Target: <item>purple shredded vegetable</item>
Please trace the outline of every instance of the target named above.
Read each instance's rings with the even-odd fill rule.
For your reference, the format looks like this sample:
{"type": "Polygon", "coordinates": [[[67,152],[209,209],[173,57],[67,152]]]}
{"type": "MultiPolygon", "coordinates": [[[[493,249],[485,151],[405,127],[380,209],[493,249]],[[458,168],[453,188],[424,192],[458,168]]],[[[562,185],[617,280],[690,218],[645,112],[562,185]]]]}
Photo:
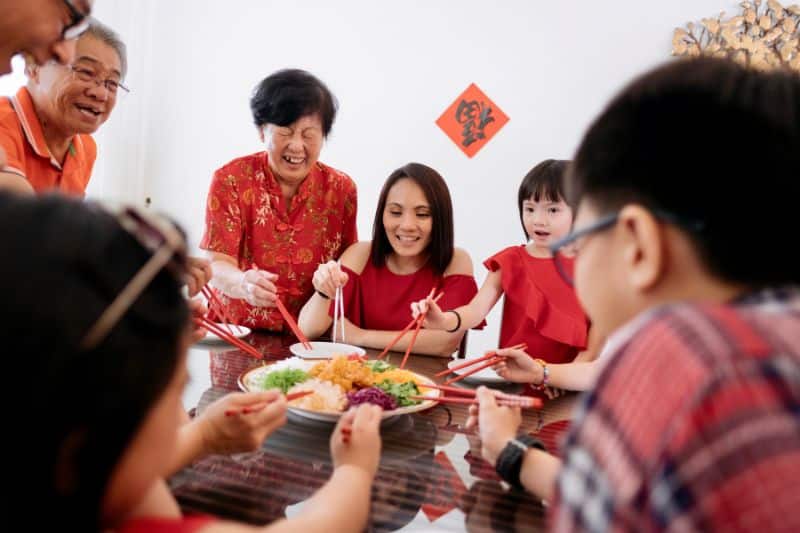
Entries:
{"type": "Polygon", "coordinates": [[[394,397],[391,396],[381,389],[376,387],[370,387],[361,389],[355,392],[351,392],[347,394],[350,407],[365,403],[375,404],[381,407],[385,410],[392,410],[397,408],[397,403],[394,397]]]}

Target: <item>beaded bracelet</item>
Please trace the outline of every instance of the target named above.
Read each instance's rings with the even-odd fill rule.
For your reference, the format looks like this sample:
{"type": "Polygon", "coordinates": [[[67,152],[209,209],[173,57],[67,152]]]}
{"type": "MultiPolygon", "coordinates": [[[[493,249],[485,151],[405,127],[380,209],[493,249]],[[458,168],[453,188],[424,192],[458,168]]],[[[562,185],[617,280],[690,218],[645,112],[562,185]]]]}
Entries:
{"type": "Polygon", "coordinates": [[[542,390],[548,385],[549,379],[549,370],[545,361],[541,359],[537,358],[533,360],[541,365],[543,369],[543,378],[541,384],[532,384],[532,387],[537,390],[542,390]]]}

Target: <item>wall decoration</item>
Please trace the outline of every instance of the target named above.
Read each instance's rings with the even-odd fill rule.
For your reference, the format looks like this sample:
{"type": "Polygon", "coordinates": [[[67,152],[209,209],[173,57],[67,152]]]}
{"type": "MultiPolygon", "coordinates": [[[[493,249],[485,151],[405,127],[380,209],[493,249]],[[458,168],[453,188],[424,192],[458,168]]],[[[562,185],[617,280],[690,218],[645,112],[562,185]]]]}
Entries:
{"type": "Polygon", "coordinates": [[[724,19],[724,11],[719,17],[702,19],[699,24],[688,22],[685,28],[676,28],[673,35],[673,55],[693,57],[704,55],[718,57],[729,58],[743,65],[762,70],[785,68],[800,71],[800,33],[797,28],[800,23],[800,6],[794,5],[785,8],[776,0],[753,0],[740,3],[742,11],[739,15],[724,19]]]}
{"type": "Polygon", "coordinates": [[[448,136],[468,157],[472,158],[509,120],[500,108],[473,83],[468,86],[443,113],[438,119],[436,123],[448,136]]]}

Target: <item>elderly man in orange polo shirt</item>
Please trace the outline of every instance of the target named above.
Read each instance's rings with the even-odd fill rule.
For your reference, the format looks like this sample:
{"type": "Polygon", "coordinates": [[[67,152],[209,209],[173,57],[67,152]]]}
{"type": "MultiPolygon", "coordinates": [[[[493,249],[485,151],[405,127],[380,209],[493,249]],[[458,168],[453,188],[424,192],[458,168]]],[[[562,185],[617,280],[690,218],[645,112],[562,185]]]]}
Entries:
{"type": "Polygon", "coordinates": [[[96,145],[91,136],[108,118],[119,96],[127,90],[121,82],[126,72],[126,53],[124,44],[114,32],[93,19],[88,28],[76,41],[74,62],[66,66],[52,60],[41,67],[29,61],[25,69],[29,79],[27,86],[20,89],[14,97],[0,100],[0,146],[5,152],[7,161],[0,172],[0,188],[39,193],[54,190],[82,197],[88,183],[96,156],[96,145]]]}
{"type": "MultiPolygon", "coordinates": [[[[11,58],[18,53],[25,54],[38,64],[43,64],[52,59],[66,65],[73,61],[75,50],[75,39],[87,29],[92,0],[0,0],[0,76],[11,73],[11,58]]],[[[4,151],[0,147],[0,169],[5,165],[6,159],[4,151]]]]}

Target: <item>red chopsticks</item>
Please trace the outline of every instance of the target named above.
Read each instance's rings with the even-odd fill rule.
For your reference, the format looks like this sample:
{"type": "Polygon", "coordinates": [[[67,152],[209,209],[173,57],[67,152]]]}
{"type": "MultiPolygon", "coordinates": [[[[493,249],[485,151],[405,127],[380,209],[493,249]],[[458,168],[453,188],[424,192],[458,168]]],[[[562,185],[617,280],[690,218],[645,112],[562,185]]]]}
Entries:
{"type": "MultiPolygon", "coordinates": [[[[248,414],[256,411],[264,407],[261,406],[253,407],[251,406],[242,408],[241,410],[233,409],[235,410],[225,410],[225,416],[233,416],[239,414],[248,414]]],[[[310,390],[305,390],[292,393],[285,396],[287,402],[297,399],[301,398],[314,393],[314,391],[310,390]]]]}
{"type": "MultiPolygon", "coordinates": [[[[416,327],[413,334],[400,365],[399,368],[403,369],[406,363],[415,342],[426,316],[427,311],[420,315],[417,319],[416,327]]],[[[444,292],[440,292],[434,299],[434,302],[438,301],[444,294],[444,292]]],[[[433,294],[434,288],[428,297],[429,299],[433,294]]]]}
{"type": "MultiPolygon", "coordinates": [[[[455,370],[458,370],[476,364],[480,362],[499,357],[495,351],[491,351],[482,357],[471,359],[461,364],[446,369],[434,375],[440,377],[451,373],[455,370]]],[[[527,346],[526,342],[509,347],[509,349],[525,349],[527,346]]]]}
{"type": "MultiPolygon", "coordinates": [[[[296,337],[302,344],[304,348],[310,351],[313,350],[313,347],[300,329],[295,320],[285,307],[279,296],[276,295],[276,300],[275,305],[286,323],[290,328],[296,337]]],[[[258,266],[254,263],[252,263],[251,268],[255,270],[260,270],[258,266]]]]}
{"type": "Polygon", "coordinates": [[[207,284],[201,290],[202,293],[206,298],[208,302],[210,310],[213,310],[214,312],[224,324],[233,336],[233,331],[230,326],[233,322],[227,314],[225,310],[225,307],[219,299],[214,290],[207,284]]]}
{"type": "Polygon", "coordinates": [[[227,331],[218,324],[205,317],[201,317],[193,319],[195,323],[199,326],[207,329],[229,343],[251,355],[259,359],[263,359],[263,354],[262,354],[252,346],[239,339],[227,331]]]}
{"type": "MultiPolygon", "coordinates": [[[[511,407],[530,408],[540,408],[543,404],[542,399],[531,397],[496,393],[496,400],[498,405],[511,407]]],[[[476,397],[441,397],[419,396],[409,396],[409,398],[417,400],[430,400],[438,402],[471,405],[478,405],[479,403],[476,397]]]]}
{"type": "Polygon", "coordinates": [[[302,332],[294,319],[282,302],[279,297],[276,297],[276,306],[283,317],[284,320],[297,338],[302,344],[304,348],[310,351],[314,348],[302,332]]]}
{"type": "MultiPolygon", "coordinates": [[[[420,315],[419,317],[412,319],[406,327],[398,333],[398,334],[384,349],[375,359],[382,359],[401,338],[413,327],[417,324],[417,329],[412,339],[411,344],[406,352],[403,362],[407,359],[410,349],[413,345],[416,339],[416,336],[421,325],[424,320],[423,315],[420,315]]],[[[443,292],[435,297],[433,301],[438,301],[444,294],[443,292]]],[[[434,287],[429,294],[428,298],[432,297],[436,287],[434,287]]]]}

